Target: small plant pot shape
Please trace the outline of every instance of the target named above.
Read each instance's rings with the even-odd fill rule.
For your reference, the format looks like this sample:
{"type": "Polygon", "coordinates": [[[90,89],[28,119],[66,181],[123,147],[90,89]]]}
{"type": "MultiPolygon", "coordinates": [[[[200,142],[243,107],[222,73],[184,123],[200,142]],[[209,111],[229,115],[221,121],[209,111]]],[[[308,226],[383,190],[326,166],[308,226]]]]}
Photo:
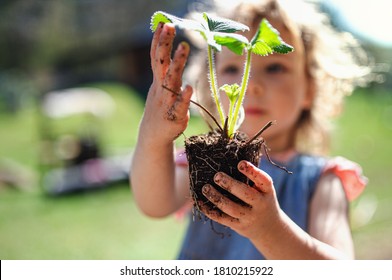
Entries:
{"type": "MultiPolygon", "coordinates": [[[[224,190],[214,183],[214,175],[218,172],[224,172],[237,180],[252,186],[253,184],[248,178],[238,171],[237,166],[241,160],[247,160],[258,166],[263,149],[270,162],[275,165],[269,158],[266,145],[261,134],[275,122],[271,121],[264,125],[258,133],[251,137],[237,130],[245,117],[243,111],[242,104],[246,93],[251,66],[252,54],[265,56],[275,53],[285,54],[291,52],[293,48],[282,40],[277,30],[265,19],[260,22],[258,30],[250,41],[238,32],[248,31],[250,27],[238,22],[204,13],[200,16],[200,21],[180,18],[162,11],[157,11],[151,18],[151,31],[155,31],[159,23],[173,23],[177,28],[191,30],[200,33],[207,43],[209,78],[210,89],[219,115],[219,121],[202,105],[192,101],[196,105],[206,112],[215,124],[217,128],[205,134],[192,136],[185,139],[185,150],[189,164],[190,192],[196,213],[200,213],[199,205],[203,204],[210,209],[216,208],[202,193],[202,189],[205,184],[211,184],[223,194],[238,203],[244,203],[236,197],[224,190]],[[217,82],[214,59],[214,53],[221,51],[222,47],[226,47],[235,54],[245,56],[245,61],[241,85],[235,84],[218,86],[217,82]],[[221,104],[220,95],[222,91],[226,94],[230,102],[228,113],[226,115],[221,104]]],[[[164,86],[168,91],[174,91],[164,86]]],[[[284,167],[277,166],[287,171],[284,167]]]]}

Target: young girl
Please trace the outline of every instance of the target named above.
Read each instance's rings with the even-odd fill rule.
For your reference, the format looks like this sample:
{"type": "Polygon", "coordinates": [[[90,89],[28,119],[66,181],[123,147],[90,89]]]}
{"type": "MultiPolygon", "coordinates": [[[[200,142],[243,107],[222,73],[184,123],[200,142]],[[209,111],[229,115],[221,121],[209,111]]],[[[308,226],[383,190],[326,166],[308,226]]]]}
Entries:
{"type": "MultiPolygon", "coordinates": [[[[256,184],[252,187],[239,182],[219,171],[214,178],[217,185],[241,199],[246,205],[236,203],[223,196],[211,185],[204,185],[203,194],[224,213],[204,209],[204,214],[213,221],[211,226],[203,220],[190,221],[179,259],[334,259],[354,257],[353,243],[350,230],[348,212],[349,201],[360,193],[367,181],[361,176],[359,166],[343,158],[331,159],[319,154],[327,149],[327,119],[338,111],[344,95],[350,93],[355,83],[363,73],[362,68],[356,65],[352,54],[356,47],[351,37],[333,32],[322,15],[315,12],[312,8],[289,5],[282,5],[277,0],[242,0],[229,7],[230,2],[222,1],[224,6],[215,5],[217,15],[244,22],[254,31],[262,18],[267,18],[279,32],[284,41],[293,46],[295,51],[287,55],[253,56],[250,81],[244,103],[245,120],[239,129],[252,137],[267,121],[276,120],[276,124],[262,134],[270,149],[269,153],[273,160],[294,173],[291,175],[273,166],[263,157],[258,167],[242,160],[237,168],[256,184]],[[226,237],[222,238],[217,232],[224,233],[226,237]]],[[[165,217],[188,205],[190,200],[188,171],[184,156],[177,157],[173,142],[187,127],[189,116],[188,111],[193,90],[189,85],[182,87],[182,76],[190,49],[188,43],[181,43],[170,58],[175,31],[172,24],[160,24],[153,37],[150,56],[154,78],[148,96],[130,172],[131,185],[137,204],[145,214],[154,217],[165,217]],[[164,88],[173,89],[178,95],[164,88]]],[[[243,68],[243,57],[235,55],[225,49],[216,55],[217,78],[220,84],[240,82],[243,68]]],[[[212,110],[207,82],[204,77],[206,72],[204,60],[197,59],[194,64],[199,66],[199,75],[191,74],[197,78],[198,101],[212,110]]],[[[227,111],[228,100],[221,100],[227,111]]]]}

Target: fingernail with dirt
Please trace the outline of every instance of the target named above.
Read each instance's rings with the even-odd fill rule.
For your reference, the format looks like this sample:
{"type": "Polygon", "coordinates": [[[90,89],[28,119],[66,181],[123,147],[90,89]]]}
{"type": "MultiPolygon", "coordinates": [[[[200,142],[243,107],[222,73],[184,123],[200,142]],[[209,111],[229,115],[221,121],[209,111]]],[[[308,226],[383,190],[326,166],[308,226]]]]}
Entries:
{"type": "Polygon", "coordinates": [[[219,173],[216,173],[214,177],[214,181],[217,183],[219,183],[221,181],[222,177],[223,176],[219,173]]]}
{"type": "Polygon", "coordinates": [[[211,186],[207,184],[203,186],[202,190],[203,194],[208,194],[210,192],[211,186]]]}
{"type": "Polygon", "coordinates": [[[238,168],[240,171],[244,171],[246,168],[246,163],[242,161],[238,164],[238,168]]]}

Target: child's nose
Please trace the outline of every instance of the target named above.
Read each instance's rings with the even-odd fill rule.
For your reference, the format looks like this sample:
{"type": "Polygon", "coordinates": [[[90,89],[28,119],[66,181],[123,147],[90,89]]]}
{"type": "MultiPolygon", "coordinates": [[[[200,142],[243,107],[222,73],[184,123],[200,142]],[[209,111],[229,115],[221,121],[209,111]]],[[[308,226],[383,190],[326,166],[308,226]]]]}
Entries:
{"type": "Polygon", "coordinates": [[[258,77],[256,76],[251,76],[248,81],[247,95],[248,94],[254,94],[259,95],[263,93],[263,89],[264,87],[262,83],[258,77]]]}

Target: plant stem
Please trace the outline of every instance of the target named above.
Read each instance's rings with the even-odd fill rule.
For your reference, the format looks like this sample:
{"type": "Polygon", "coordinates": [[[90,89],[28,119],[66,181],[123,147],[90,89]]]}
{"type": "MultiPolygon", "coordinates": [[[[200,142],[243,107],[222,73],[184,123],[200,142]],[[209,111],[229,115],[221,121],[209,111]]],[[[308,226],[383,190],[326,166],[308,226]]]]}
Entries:
{"type": "MultiPolygon", "coordinates": [[[[233,118],[233,113],[234,107],[236,102],[234,101],[232,101],[230,100],[229,112],[228,117],[228,121],[229,127],[232,122],[233,118]]],[[[229,134],[228,136],[230,137],[231,135],[229,134]]]]}
{"type": "Polygon", "coordinates": [[[243,101],[246,91],[248,83],[250,71],[251,61],[251,55],[252,53],[249,49],[247,52],[247,57],[246,59],[244,73],[242,78],[241,85],[240,94],[238,99],[236,105],[233,118],[232,119],[229,128],[229,135],[232,135],[234,132],[236,122],[238,118],[239,112],[242,105],[243,101]]]}
{"type": "Polygon", "coordinates": [[[214,69],[214,61],[213,50],[211,46],[208,46],[208,59],[210,78],[210,82],[211,90],[213,93],[213,95],[216,105],[219,115],[222,126],[223,125],[225,121],[224,112],[223,114],[222,106],[219,99],[217,86],[216,77],[214,69]]]}

